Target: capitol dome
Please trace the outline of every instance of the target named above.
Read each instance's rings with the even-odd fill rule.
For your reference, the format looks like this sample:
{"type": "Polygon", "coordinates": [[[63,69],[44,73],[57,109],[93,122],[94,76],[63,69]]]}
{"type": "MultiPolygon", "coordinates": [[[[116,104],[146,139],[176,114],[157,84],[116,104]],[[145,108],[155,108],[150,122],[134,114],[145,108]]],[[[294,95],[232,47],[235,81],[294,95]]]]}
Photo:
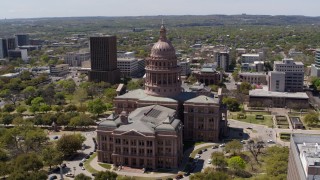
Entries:
{"type": "Polygon", "coordinates": [[[151,54],[150,56],[154,58],[171,58],[176,56],[174,48],[169,40],[167,40],[166,35],[166,28],[162,24],[160,31],[160,37],[158,42],[154,44],[154,45],[151,50],[151,54]]]}

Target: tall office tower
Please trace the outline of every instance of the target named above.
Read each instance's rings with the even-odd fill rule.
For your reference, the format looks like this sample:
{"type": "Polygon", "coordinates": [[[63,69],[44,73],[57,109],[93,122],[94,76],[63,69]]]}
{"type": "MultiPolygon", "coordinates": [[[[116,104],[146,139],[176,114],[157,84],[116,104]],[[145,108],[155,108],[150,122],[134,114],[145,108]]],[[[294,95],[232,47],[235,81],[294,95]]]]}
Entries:
{"type": "Polygon", "coordinates": [[[17,34],[15,35],[16,39],[16,45],[19,46],[29,45],[30,43],[29,38],[29,34],[17,34]]]}
{"type": "Polygon", "coordinates": [[[17,47],[15,38],[7,38],[7,49],[10,50],[15,50],[16,46],[17,47]]]}
{"type": "Polygon", "coordinates": [[[110,84],[115,84],[120,82],[120,71],[117,67],[117,57],[116,36],[105,36],[101,37],[90,37],[90,42],[91,64],[91,70],[89,73],[89,80],[92,81],[98,82],[102,81],[112,83],[110,84]]]}
{"type": "Polygon", "coordinates": [[[6,39],[1,39],[0,37],[0,59],[6,58],[8,56],[7,41],[6,39]]]}
{"type": "Polygon", "coordinates": [[[315,59],[315,64],[312,64],[311,67],[311,71],[310,76],[313,76],[320,77],[320,49],[318,49],[316,50],[315,59]]]}

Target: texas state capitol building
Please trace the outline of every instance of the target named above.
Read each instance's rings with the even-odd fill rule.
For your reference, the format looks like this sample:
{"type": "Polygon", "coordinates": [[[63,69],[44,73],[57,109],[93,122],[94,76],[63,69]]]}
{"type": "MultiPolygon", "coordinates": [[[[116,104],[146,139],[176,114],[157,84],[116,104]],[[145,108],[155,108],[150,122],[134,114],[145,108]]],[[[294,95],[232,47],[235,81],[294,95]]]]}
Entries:
{"type": "Polygon", "coordinates": [[[177,64],[177,59],[175,50],[171,43],[166,36],[166,29],[163,24],[160,29],[160,37],[158,41],[152,48],[150,57],[146,59],[146,66],[145,89],[139,89],[130,91],[125,94],[118,96],[114,99],[115,112],[105,120],[99,124],[97,131],[98,141],[98,161],[137,168],[149,168],[153,169],[162,168],[176,168],[181,164],[183,153],[183,141],[185,140],[214,142],[227,133],[227,109],[222,103],[221,91],[216,97],[212,94],[209,96],[201,95],[194,91],[185,90],[181,87],[180,68],[177,64]]]}

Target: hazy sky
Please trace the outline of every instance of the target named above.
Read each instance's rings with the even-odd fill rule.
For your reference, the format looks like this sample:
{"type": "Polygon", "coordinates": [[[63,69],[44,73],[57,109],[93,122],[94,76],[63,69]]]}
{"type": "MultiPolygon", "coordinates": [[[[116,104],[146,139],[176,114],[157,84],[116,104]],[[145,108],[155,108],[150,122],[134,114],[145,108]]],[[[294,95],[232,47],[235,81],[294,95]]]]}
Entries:
{"type": "Polygon", "coordinates": [[[21,18],[44,17],[58,17],[81,16],[132,16],[155,15],[197,15],[220,14],[240,14],[244,13],[251,14],[276,15],[295,15],[316,16],[320,16],[320,0],[0,0],[0,19],[9,18],[21,18]]]}

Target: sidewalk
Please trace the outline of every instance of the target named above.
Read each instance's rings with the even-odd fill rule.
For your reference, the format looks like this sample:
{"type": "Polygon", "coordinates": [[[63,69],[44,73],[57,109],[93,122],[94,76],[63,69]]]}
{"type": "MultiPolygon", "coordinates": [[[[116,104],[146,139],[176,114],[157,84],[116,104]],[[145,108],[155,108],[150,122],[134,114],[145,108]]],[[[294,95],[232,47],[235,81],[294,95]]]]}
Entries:
{"type": "MultiPolygon", "coordinates": [[[[122,171],[118,171],[110,170],[118,174],[118,175],[127,176],[143,177],[156,178],[161,178],[165,177],[172,176],[176,175],[178,172],[168,173],[160,173],[156,172],[146,173],[138,173],[122,171]]],[[[203,143],[205,144],[201,144],[194,147],[192,147],[185,151],[184,154],[182,162],[177,171],[183,171],[183,170],[188,162],[189,160],[189,156],[191,153],[193,151],[206,146],[213,145],[216,143],[203,143]]],[[[94,169],[98,171],[105,171],[108,170],[104,168],[99,165],[99,162],[97,162],[97,157],[96,157],[90,162],[90,166],[94,169]]]]}

